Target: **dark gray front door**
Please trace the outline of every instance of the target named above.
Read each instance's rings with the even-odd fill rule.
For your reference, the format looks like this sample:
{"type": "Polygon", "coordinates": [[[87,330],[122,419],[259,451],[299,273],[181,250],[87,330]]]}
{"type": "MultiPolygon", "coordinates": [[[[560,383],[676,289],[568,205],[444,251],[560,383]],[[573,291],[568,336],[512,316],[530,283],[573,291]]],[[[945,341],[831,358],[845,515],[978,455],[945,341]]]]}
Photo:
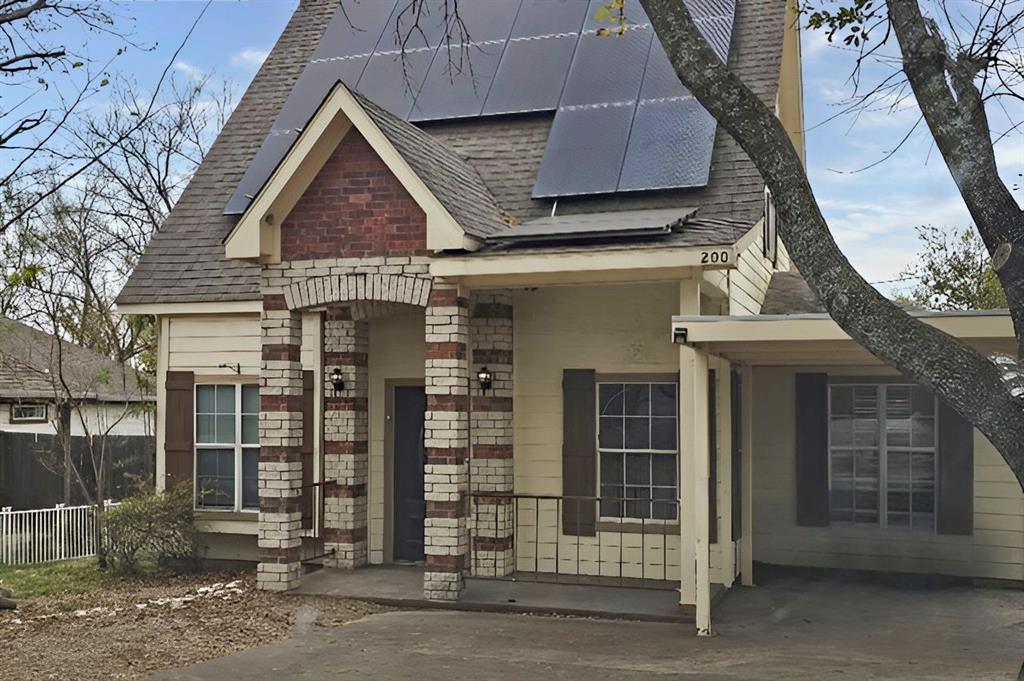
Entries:
{"type": "Polygon", "coordinates": [[[394,388],[394,557],[395,561],[422,561],[424,557],[424,542],[423,538],[425,510],[424,495],[424,427],[425,393],[423,386],[407,387],[399,386],[394,388]]]}

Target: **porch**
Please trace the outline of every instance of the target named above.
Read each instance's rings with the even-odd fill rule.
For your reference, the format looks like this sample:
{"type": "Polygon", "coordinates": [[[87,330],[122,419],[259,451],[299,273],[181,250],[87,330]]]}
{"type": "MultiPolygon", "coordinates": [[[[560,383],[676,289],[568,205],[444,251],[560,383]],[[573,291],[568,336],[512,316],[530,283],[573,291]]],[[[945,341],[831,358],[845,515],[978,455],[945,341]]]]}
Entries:
{"type": "MultiPolygon", "coordinates": [[[[696,564],[696,534],[683,529],[699,515],[692,505],[708,502],[679,481],[689,471],[693,434],[708,430],[690,425],[696,398],[685,390],[707,390],[665,336],[665,319],[716,293],[699,280],[511,289],[467,289],[417,276],[395,288],[386,276],[367,275],[362,288],[349,282],[360,275],[309,279],[309,270],[290,267],[267,278],[284,284],[264,304],[260,484],[261,585],[274,589],[303,589],[334,571],[300,577],[303,562],[349,570],[363,595],[381,574],[374,566],[413,562],[424,567],[401,572],[401,584],[378,584],[385,595],[399,588],[403,600],[459,601],[461,606],[512,601],[531,610],[573,611],[580,602],[594,601],[587,611],[677,619],[695,617],[697,575],[683,566],[696,564]],[[302,403],[275,395],[281,385],[291,393],[300,368],[305,372],[302,403]],[[301,432],[302,458],[280,450],[283,424],[292,443],[301,432]],[[627,422],[642,425],[644,443],[621,442],[627,422]],[[296,500],[298,518],[275,514],[278,497],[296,500]],[[610,428],[598,447],[598,420],[610,428]],[[640,400],[627,408],[626,392],[640,400]],[[295,349],[280,348],[284,336],[295,349]]],[[[708,610],[714,582],[730,585],[738,569],[730,531],[722,530],[722,546],[709,547],[708,610]]],[[[705,524],[726,527],[715,512],[705,509],[705,524]]]]}
{"type": "Polygon", "coordinates": [[[507,579],[466,578],[464,591],[458,601],[438,601],[425,598],[423,592],[423,567],[414,565],[375,565],[356,570],[325,568],[308,574],[291,593],[353,599],[406,608],[442,608],[470,611],[543,614],[663,622],[693,622],[693,609],[679,607],[677,590],[605,586],[582,583],[549,582],[529,580],[519,581],[514,575],[507,579]]]}

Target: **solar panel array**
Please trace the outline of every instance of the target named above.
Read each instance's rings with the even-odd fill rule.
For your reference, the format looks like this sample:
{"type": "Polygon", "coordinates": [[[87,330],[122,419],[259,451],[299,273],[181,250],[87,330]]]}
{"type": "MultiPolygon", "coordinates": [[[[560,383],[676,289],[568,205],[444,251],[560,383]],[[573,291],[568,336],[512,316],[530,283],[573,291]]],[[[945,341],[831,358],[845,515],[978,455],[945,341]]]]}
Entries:
{"type": "MultiPolygon", "coordinates": [[[[339,80],[403,119],[416,122],[547,111],[557,111],[533,194],[537,198],[705,185],[716,124],[679,82],[638,1],[626,0],[628,28],[622,36],[598,37],[597,11],[608,0],[525,0],[460,2],[458,13],[470,42],[455,44],[445,37],[462,35],[444,10],[444,0],[427,0],[414,30],[409,0],[364,0],[342,3],[224,211],[229,214],[241,214],[272,173],[331,89],[339,80]]],[[[727,59],[736,0],[685,0],[705,36],[722,59],[727,59]]]]}

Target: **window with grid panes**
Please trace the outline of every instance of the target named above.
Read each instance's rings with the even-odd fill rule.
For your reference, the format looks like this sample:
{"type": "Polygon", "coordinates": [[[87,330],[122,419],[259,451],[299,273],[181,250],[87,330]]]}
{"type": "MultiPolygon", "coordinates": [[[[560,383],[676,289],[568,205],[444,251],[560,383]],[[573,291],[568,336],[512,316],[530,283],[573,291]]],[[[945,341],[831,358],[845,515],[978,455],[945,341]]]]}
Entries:
{"type": "Polygon", "coordinates": [[[601,500],[601,517],[609,519],[638,519],[665,521],[677,519],[678,439],[678,388],[676,383],[598,383],[598,406],[599,487],[601,500]]]}
{"type": "Polygon", "coordinates": [[[196,386],[195,400],[196,476],[196,508],[224,510],[258,510],[259,414],[260,409],[259,386],[254,384],[205,384],[196,386]]]}
{"type": "Polygon", "coordinates": [[[829,391],[830,512],[832,520],[933,531],[935,526],[937,452],[936,448],[937,418],[936,401],[932,392],[919,386],[891,384],[861,385],[832,384],[829,391]]]}

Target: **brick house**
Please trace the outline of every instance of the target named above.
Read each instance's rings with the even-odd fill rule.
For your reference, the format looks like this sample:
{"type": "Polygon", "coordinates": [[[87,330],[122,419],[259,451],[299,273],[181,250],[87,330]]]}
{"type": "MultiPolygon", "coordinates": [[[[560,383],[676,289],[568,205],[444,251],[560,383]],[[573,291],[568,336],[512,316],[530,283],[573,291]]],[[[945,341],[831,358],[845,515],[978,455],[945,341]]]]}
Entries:
{"type": "MultiPolygon", "coordinates": [[[[739,581],[752,584],[754,562],[941,573],[1012,580],[1024,579],[1024,500],[994,449],[922,388],[909,385],[843,336],[821,312],[776,238],[770,200],[753,164],[679,85],[637,3],[626,3],[632,25],[622,39],[596,36],[596,0],[544,0],[467,4],[473,77],[445,63],[444,30],[428,26],[404,60],[395,53],[395,2],[353,4],[344,17],[331,0],[304,0],[119,298],[120,310],[159,317],[158,479],[194,485],[208,557],[257,561],[261,587],[287,590],[301,581],[305,562],[347,568],[406,562],[422,565],[427,599],[458,600],[465,578],[575,578],[676,591],[707,631],[713,595],[739,581]]],[[[692,0],[691,6],[720,54],[775,111],[803,150],[799,39],[793,2],[692,0]]],[[[994,314],[934,320],[986,348],[1013,348],[1008,317],[994,314]]]]}

